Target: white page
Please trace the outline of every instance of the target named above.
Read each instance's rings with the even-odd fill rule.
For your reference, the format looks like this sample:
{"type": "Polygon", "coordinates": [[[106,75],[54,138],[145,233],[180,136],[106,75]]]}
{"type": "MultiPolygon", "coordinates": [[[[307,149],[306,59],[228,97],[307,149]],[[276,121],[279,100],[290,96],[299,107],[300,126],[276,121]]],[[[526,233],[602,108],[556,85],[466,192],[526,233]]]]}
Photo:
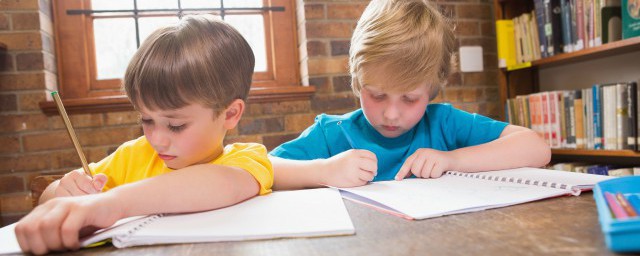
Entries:
{"type": "Polygon", "coordinates": [[[589,189],[594,187],[596,183],[606,180],[611,179],[616,177],[591,174],[580,173],[534,168],[530,168],[520,168],[507,170],[483,172],[477,174],[482,174],[505,177],[523,178],[533,180],[555,182],[575,186],[582,189],[589,189]]]}
{"type": "MultiPolygon", "coordinates": [[[[570,191],[544,187],[494,181],[447,175],[434,179],[406,179],[402,181],[391,181],[375,182],[365,186],[353,188],[342,188],[340,189],[378,202],[401,213],[416,219],[421,219],[451,214],[467,212],[512,205],[570,193],[570,191]]],[[[357,200],[344,193],[343,197],[357,200]]]]}
{"type": "Polygon", "coordinates": [[[0,254],[10,254],[21,253],[21,250],[17,241],[14,230],[15,230],[16,223],[9,225],[4,227],[0,229],[0,254]]]}
{"type": "Polygon", "coordinates": [[[147,244],[170,243],[230,241],[295,237],[323,236],[332,235],[347,235],[355,233],[353,225],[338,191],[330,188],[275,192],[265,196],[260,196],[236,205],[221,209],[205,212],[177,215],[167,215],[150,222],[135,232],[133,236],[118,236],[113,239],[115,247],[124,247],[147,244]]]}

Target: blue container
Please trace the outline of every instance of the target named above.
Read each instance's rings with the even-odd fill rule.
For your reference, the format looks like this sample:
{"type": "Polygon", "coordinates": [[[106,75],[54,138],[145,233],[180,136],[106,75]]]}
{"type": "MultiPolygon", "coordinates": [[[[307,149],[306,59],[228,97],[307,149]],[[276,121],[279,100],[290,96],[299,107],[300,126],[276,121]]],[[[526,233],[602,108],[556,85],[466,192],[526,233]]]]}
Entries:
{"type": "Polygon", "coordinates": [[[614,219],[606,201],[604,197],[604,192],[614,193],[619,192],[625,195],[634,194],[640,195],[640,176],[628,176],[604,181],[597,183],[594,189],[593,195],[597,206],[601,227],[605,237],[605,241],[609,249],[618,252],[636,252],[640,251],[640,217],[634,217],[623,220],[614,219]]]}

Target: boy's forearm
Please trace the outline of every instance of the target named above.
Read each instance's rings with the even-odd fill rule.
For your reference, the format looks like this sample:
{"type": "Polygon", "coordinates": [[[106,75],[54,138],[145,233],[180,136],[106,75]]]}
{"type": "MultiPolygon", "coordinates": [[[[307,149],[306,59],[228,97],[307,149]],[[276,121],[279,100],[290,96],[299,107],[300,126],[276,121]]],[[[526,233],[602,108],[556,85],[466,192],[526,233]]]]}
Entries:
{"type": "Polygon", "coordinates": [[[462,148],[452,151],[456,160],[452,169],[461,171],[472,172],[496,170],[507,169],[521,167],[538,167],[543,166],[549,162],[551,154],[549,146],[534,132],[526,128],[522,128],[488,143],[470,147],[462,148]]]}
{"type": "Polygon", "coordinates": [[[56,189],[59,185],[60,180],[55,180],[55,181],[49,184],[45,189],[41,195],[39,199],[38,204],[42,204],[51,199],[55,197],[55,191],[56,189]]]}
{"type": "Polygon", "coordinates": [[[229,206],[251,198],[259,193],[259,184],[252,175],[246,171],[239,168],[205,164],[207,165],[196,165],[137,182],[117,187],[108,192],[119,199],[116,207],[121,207],[122,217],[160,213],[174,213],[210,210],[229,206]]]}
{"type": "Polygon", "coordinates": [[[325,171],[323,161],[322,159],[310,160],[294,160],[279,158],[280,157],[269,156],[273,166],[274,172],[274,190],[288,190],[323,187],[324,181],[322,175],[325,171]]]}

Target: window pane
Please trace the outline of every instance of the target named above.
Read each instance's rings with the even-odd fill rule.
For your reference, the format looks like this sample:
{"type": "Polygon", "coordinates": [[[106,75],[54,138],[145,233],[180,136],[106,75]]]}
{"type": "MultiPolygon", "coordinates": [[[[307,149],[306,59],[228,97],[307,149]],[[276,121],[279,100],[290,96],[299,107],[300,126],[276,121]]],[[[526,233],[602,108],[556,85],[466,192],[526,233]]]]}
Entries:
{"type": "Polygon", "coordinates": [[[95,10],[103,10],[116,9],[120,10],[125,9],[133,9],[133,1],[124,1],[120,0],[116,1],[112,0],[91,0],[92,9],[95,10]]]}
{"type": "Polygon", "coordinates": [[[148,18],[139,18],[140,40],[141,43],[155,30],[160,27],[178,22],[178,17],[150,17],[148,18]]]}
{"type": "Polygon", "coordinates": [[[262,7],[263,0],[228,0],[224,1],[224,6],[227,7],[231,8],[232,7],[262,7]]]}
{"type": "Polygon", "coordinates": [[[266,46],[263,17],[262,15],[228,15],[224,19],[238,30],[248,42],[254,53],[256,61],[254,72],[262,72],[267,71],[266,46]]]}
{"type": "Polygon", "coordinates": [[[126,69],[128,62],[136,50],[135,27],[133,18],[115,18],[113,19],[98,19],[94,20],[94,30],[95,48],[97,68],[97,79],[105,79],[122,78],[126,69]]]}
{"type": "MultiPolygon", "coordinates": [[[[137,0],[137,5],[138,9],[174,9],[179,8],[177,4],[178,0],[137,0]]],[[[123,0],[118,0],[121,1],[123,0]]]]}
{"type": "Polygon", "coordinates": [[[181,0],[181,7],[184,8],[220,8],[220,0],[181,0]]]}

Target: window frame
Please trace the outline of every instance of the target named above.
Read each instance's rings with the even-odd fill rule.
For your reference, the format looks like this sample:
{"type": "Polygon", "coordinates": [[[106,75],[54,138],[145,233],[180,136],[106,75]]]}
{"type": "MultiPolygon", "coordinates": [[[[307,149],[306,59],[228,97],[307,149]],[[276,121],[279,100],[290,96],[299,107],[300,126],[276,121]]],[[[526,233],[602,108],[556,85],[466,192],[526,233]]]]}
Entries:
{"type": "MultiPolygon", "coordinates": [[[[52,1],[54,16],[54,36],[55,40],[58,70],[58,90],[63,97],[68,113],[88,113],[132,110],[133,108],[120,88],[121,79],[100,80],[94,79],[97,74],[96,69],[93,39],[93,18],[89,15],[66,15],[67,10],[78,9],[90,9],[90,0],[66,0],[62,1],[52,1]]],[[[309,100],[315,91],[314,87],[301,85],[296,35],[295,0],[265,0],[265,7],[269,3],[273,6],[283,6],[285,11],[277,12],[272,11],[265,13],[265,32],[267,43],[267,72],[255,72],[248,102],[268,102],[288,100],[309,100]]],[[[52,100],[48,100],[39,104],[45,114],[56,114],[57,110],[52,100]]]]}

